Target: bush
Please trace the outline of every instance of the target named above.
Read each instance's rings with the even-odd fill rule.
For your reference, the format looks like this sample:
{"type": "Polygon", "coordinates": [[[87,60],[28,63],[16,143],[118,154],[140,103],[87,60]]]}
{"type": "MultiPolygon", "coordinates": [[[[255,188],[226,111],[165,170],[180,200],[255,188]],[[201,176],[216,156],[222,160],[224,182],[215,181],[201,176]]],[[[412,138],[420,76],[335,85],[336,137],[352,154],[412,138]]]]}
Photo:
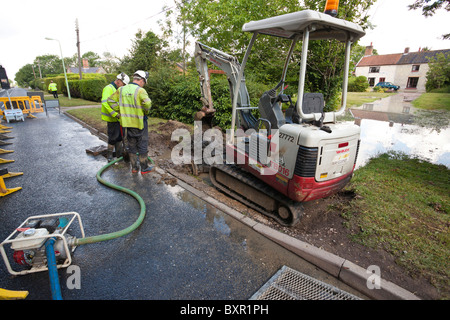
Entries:
{"type": "Polygon", "coordinates": [[[450,86],[450,54],[438,53],[435,57],[430,59],[429,64],[429,69],[426,76],[427,77],[426,88],[427,93],[433,91],[431,90],[439,89],[450,86]]]}
{"type": "MultiPolygon", "coordinates": [[[[82,74],[83,79],[79,81],[79,74],[69,73],[68,72],[67,77],[70,89],[71,97],[80,98],[96,102],[100,102],[104,86],[116,79],[117,74],[82,74]]],[[[64,74],[59,74],[57,75],[49,75],[43,80],[43,84],[39,86],[43,91],[47,91],[50,81],[57,83],[58,93],[62,93],[67,96],[68,95],[65,80],[64,74]]]]}
{"type": "Polygon", "coordinates": [[[382,88],[381,86],[375,86],[374,88],[373,86],[373,91],[376,92],[385,92],[389,89],[386,88],[382,88]]]}
{"type": "MultiPolygon", "coordinates": [[[[64,74],[62,75],[56,75],[49,77],[44,78],[44,82],[43,89],[44,91],[48,91],[48,87],[51,81],[55,82],[57,85],[57,92],[61,94],[62,93],[66,95],[67,95],[67,91],[64,74]]],[[[77,74],[67,74],[67,77],[68,81],[71,80],[79,79],[79,75],[77,74]]]]}
{"type": "Polygon", "coordinates": [[[357,77],[351,77],[349,78],[348,87],[348,91],[351,92],[364,92],[368,89],[369,85],[368,80],[365,76],[359,76],[357,77]]]}
{"type": "Polygon", "coordinates": [[[92,79],[74,80],[68,81],[71,92],[71,96],[77,98],[81,98],[87,100],[96,102],[100,102],[101,100],[103,88],[107,85],[106,79],[92,79]]]}
{"type": "MultiPolygon", "coordinates": [[[[151,116],[180,121],[186,123],[193,124],[195,113],[201,110],[202,104],[200,100],[201,94],[198,75],[196,71],[188,72],[185,77],[176,70],[168,69],[164,69],[150,73],[149,81],[145,88],[148,92],[152,102],[151,116]]],[[[230,128],[231,123],[231,118],[232,109],[231,98],[228,81],[225,76],[216,75],[212,75],[211,80],[211,90],[213,105],[216,110],[214,124],[224,129],[230,128]]],[[[263,92],[268,90],[268,87],[247,79],[247,86],[251,100],[251,106],[258,106],[259,99],[263,92]]],[[[256,111],[255,117],[259,117],[256,111]]]]}
{"type": "Polygon", "coordinates": [[[450,85],[444,87],[442,87],[438,89],[433,89],[428,92],[433,93],[450,93],[450,85]]]}

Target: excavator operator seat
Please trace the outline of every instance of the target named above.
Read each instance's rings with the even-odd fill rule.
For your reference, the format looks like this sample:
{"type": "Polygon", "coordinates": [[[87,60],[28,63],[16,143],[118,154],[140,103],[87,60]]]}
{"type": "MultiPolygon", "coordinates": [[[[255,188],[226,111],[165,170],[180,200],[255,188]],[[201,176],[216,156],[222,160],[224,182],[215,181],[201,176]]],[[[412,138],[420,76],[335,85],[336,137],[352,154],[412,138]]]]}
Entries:
{"type": "Polygon", "coordinates": [[[306,114],[315,113],[322,113],[324,108],[324,98],[322,93],[305,93],[303,97],[302,111],[306,114]]]}
{"type": "MultiPolygon", "coordinates": [[[[322,113],[324,108],[324,98],[322,93],[304,93],[303,98],[302,109],[303,113],[307,114],[312,113],[322,113]]],[[[286,123],[300,123],[300,118],[296,111],[296,106],[292,106],[286,110],[285,115],[286,119],[286,123]]]]}
{"type": "Polygon", "coordinates": [[[272,96],[272,90],[269,90],[262,95],[259,101],[259,110],[261,117],[270,121],[272,129],[277,129],[281,127],[281,126],[285,124],[285,118],[282,111],[280,106],[276,97],[272,96]]]}

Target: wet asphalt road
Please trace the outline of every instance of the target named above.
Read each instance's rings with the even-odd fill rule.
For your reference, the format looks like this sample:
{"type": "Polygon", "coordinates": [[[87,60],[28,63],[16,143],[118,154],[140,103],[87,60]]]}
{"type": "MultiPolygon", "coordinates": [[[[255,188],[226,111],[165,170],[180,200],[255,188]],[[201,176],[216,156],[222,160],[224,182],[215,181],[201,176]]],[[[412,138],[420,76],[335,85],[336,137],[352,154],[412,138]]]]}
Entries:
{"type": "MultiPolygon", "coordinates": [[[[79,266],[81,289],[68,289],[67,282],[70,276],[65,268],[59,270],[62,295],[64,300],[115,300],[119,299],[178,300],[247,300],[259,289],[284,265],[346,290],[332,277],[267,239],[180,187],[157,183],[159,175],[155,173],[144,176],[137,174],[132,175],[129,168],[122,162],[106,170],[102,177],[106,180],[137,192],[146,201],[147,213],[141,226],[129,235],[114,240],[79,246],[74,253],[72,265],[79,266]]],[[[36,114],[37,118],[8,124],[14,129],[8,135],[15,138],[5,141],[14,143],[0,148],[16,152],[0,155],[3,159],[15,159],[14,163],[2,164],[0,168],[7,168],[11,172],[24,172],[23,176],[5,179],[6,187],[20,186],[24,189],[0,199],[0,237],[2,241],[29,216],[74,211],[80,213],[87,237],[121,230],[131,225],[139,215],[139,206],[136,200],[128,195],[106,187],[96,180],[96,174],[106,163],[105,157],[86,154],[85,149],[105,143],[80,125],[56,110],[49,110],[48,116],[43,113],[36,114]]],[[[2,260],[0,264],[0,288],[29,291],[28,300],[51,299],[48,272],[43,272],[21,276],[10,276],[2,260]]],[[[73,235],[80,236],[75,228],[73,235]]]]}

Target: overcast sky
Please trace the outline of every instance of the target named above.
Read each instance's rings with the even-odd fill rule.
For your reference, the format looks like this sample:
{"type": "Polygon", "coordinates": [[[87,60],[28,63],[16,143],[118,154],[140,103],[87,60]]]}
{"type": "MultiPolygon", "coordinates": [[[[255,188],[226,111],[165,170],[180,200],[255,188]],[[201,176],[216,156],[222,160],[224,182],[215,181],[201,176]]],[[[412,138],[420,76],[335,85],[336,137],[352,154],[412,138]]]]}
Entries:
{"type": "MultiPolygon", "coordinates": [[[[80,32],[81,54],[92,51],[102,56],[104,52],[110,52],[121,58],[127,54],[138,29],[145,31],[151,30],[157,34],[160,33],[157,21],[164,18],[163,5],[173,6],[172,0],[134,0],[129,2],[114,0],[99,0],[57,1],[52,4],[26,0],[3,1],[0,6],[2,14],[0,21],[0,63],[6,70],[9,78],[13,79],[20,68],[27,64],[32,63],[37,56],[48,54],[60,55],[59,42],[45,40],[45,36],[60,40],[64,57],[71,57],[77,52],[76,43],[75,20],[78,19],[80,32]]],[[[415,0],[378,0],[369,12],[375,30],[367,30],[367,35],[360,40],[360,45],[373,45],[379,54],[402,53],[405,47],[410,47],[410,51],[417,51],[421,47],[427,47],[433,50],[450,49],[450,40],[441,40],[440,35],[450,32],[450,13],[440,10],[432,17],[427,18],[423,17],[420,10],[409,11],[407,5],[412,4],[415,0]]]]}

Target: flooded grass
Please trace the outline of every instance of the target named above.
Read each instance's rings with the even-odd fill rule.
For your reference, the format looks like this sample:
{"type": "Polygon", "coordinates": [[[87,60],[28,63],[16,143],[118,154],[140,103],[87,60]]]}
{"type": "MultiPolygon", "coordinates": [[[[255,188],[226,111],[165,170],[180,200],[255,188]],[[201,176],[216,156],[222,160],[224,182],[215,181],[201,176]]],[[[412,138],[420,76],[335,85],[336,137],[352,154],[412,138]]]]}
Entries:
{"type": "Polygon", "coordinates": [[[390,152],[371,159],[367,165],[357,170],[347,189],[352,190],[356,195],[343,215],[347,221],[346,225],[352,230],[352,239],[357,242],[370,247],[384,249],[392,253],[396,258],[397,263],[405,268],[412,276],[421,274],[427,278],[449,298],[450,260],[450,215],[450,170],[442,165],[436,165],[398,153],[390,152]]]}
{"type": "Polygon", "coordinates": [[[414,119],[413,123],[418,126],[423,127],[430,128],[439,132],[446,129],[450,126],[450,111],[442,110],[443,109],[435,110],[424,110],[418,109],[414,114],[414,119]]]}
{"type": "Polygon", "coordinates": [[[417,110],[414,115],[414,123],[420,126],[432,128],[439,132],[443,129],[450,127],[450,93],[424,93],[419,97],[412,102],[412,104],[417,110]]]}
{"type": "Polygon", "coordinates": [[[391,96],[397,94],[395,93],[373,92],[348,92],[347,97],[347,108],[364,105],[362,104],[373,102],[377,100],[391,96]]]}

